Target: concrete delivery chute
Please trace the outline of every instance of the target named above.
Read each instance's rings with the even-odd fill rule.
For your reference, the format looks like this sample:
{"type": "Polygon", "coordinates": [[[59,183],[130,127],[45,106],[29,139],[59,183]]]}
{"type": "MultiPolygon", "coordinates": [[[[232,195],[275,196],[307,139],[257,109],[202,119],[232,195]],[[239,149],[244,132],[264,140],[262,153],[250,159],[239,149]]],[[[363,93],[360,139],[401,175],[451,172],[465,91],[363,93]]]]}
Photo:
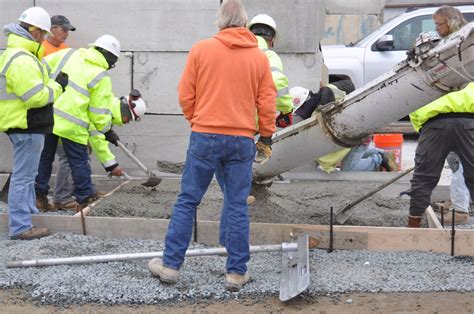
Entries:
{"type": "Polygon", "coordinates": [[[363,138],[394,121],[398,120],[450,91],[457,90],[472,80],[474,73],[474,22],[471,22],[448,38],[443,40],[435,47],[427,51],[419,52],[416,56],[417,62],[405,60],[400,63],[390,71],[348,95],[344,100],[338,103],[331,103],[318,109],[317,114],[306,120],[277,132],[273,137],[272,158],[264,165],[254,164],[254,178],[256,182],[263,182],[273,177],[345,147],[357,146],[363,138]]]}

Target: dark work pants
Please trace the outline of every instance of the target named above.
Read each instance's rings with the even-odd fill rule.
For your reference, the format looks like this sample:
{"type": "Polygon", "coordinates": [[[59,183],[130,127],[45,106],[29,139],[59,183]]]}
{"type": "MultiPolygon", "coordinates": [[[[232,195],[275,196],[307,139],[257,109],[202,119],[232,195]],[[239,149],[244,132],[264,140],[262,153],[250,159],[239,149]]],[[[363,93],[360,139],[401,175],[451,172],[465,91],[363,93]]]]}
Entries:
{"type": "MultiPolygon", "coordinates": [[[[92,184],[91,177],[91,171],[87,149],[87,145],[83,145],[69,140],[65,138],[61,138],[64,150],[70,166],[74,184],[74,191],[77,202],[81,203],[95,194],[95,189],[92,184]]],[[[35,180],[35,187],[36,195],[47,195],[50,188],[48,184],[52,173],[52,165],[54,161],[59,138],[56,134],[48,134],[45,138],[45,144],[41,156],[38,169],[38,174],[35,180]]]]}
{"type": "Polygon", "coordinates": [[[411,198],[410,203],[410,215],[415,216],[421,216],[429,205],[431,198],[431,193],[438,183],[447,155],[452,151],[458,154],[464,169],[464,177],[468,188],[471,195],[474,195],[474,119],[468,118],[447,117],[438,119],[430,120],[424,125],[421,131],[418,144],[415,155],[415,168],[411,184],[411,188],[408,194],[411,198]]]}

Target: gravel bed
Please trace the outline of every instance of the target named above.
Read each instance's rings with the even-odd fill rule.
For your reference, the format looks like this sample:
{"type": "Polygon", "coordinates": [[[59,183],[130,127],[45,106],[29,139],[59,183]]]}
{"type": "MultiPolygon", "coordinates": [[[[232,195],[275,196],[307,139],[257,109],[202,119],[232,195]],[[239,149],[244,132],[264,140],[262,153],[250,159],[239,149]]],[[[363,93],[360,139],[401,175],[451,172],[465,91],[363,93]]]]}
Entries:
{"type": "MultiPolygon", "coordinates": [[[[50,304],[60,306],[89,303],[111,304],[163,304],[176,301],[221,300],[248,298],[258,300],[269,295],[278,296],[281,258],[279,253],[265,253],[253,255],[248,265],[253,280],[238,293],[231,293],[224,290],[224,281],[225,257],[192,257],[187,259],[182,269],[181,279],[177,285],[163,285],[155,278],[151,277],[147,267],[147,260],[83,265],[58,266],[37,268],[5,269],[6,261],[58,257],[160,251],[163,244],[154,240],[122,239],[103,239],[73,234],[58,233],[49,237],[31,241],[9,241],[5,235],[0,235],[0,289],[19,288],[23,289],[36,301],[42,304],[50,304]]],[[[396,253],[380,253],[363,251],[336,251],[331,253],[321,250],[315,250],[310,253],[311,273],[311,286],[304,296],[335,295],[350,292],[389,292],[474,291],[474,257],[454,257],[444,254],[414,252],[396,253]]],[[[204,245],[191,245],[191,248],[200,248],[204,245]]]]}

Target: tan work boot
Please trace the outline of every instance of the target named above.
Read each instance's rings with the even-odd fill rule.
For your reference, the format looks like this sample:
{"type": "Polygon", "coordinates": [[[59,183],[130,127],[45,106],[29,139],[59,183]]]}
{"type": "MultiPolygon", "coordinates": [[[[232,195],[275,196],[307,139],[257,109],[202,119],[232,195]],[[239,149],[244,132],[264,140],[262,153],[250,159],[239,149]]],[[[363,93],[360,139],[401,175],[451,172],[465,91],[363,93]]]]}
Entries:
{"type": "MultiPolygon", "coordinates": [[[[455,215],[454,220],[456,225],[461,224],[469,224],[469,215],[468,213],[460,212],[455,211],[455,215]]],[[[447,210],[443,212],[444,217],[444,224],[452,224],[452,210],[447,210]]],[[[440,216],[439,219],[441,219],[440,216]]]]}
{"type": "Polygon", "coordinates": [[[179,278],[179,271],[162,265],[162,259],[158,258],[153,258],[148,264],[148,268],[151,273],[152,273],[152,276],[158,277],[161,282],[169,283],[172,284],[176,284],[179,278]]]}
{"type": "Polygon", "coordinates": [[[36,198],[36,206],[40,211],[47,212],[52,211],[56,211],[57,209],[53,204],[49,203],[47,196],[41,195],[37,195],[36,198]]]}
{"type": "Polygon", "coordinates": [[[11,237],[12,240],[30,240],[37,239],[48,236],[50,235],[50,231],[46,228],[38,228],[33,226],[33,227],[26,231],[21,234],[14,236],[11,237]]]}
{"type": "Polygon", "coordinates": [[[412,228],[420,228],[421,226],[422,216],[412,216],[410,215],[409,214],[408,219],[407,227],[412,228]]]}
{"type": "Polygon", "coordinates": [[[77,209],[75,208],[79,205],[78,204],[75,200],[64,203],[55,202],[53,203],[56,209],[66,210],[77,209]]]}
{"type": "Polygon", "coordinates": [[[250,205],[254,203],[256,199],[255,196],[251,195],[250,194],[247,198],[246,203],[247,201],[247,205],[250,205]]]}
{"type": "Polygon", "coordinates": [[[431,206],[434,212],[448,211],[452,205],[451,201],[449,200],[447,201],[432,203],[431,206]]]}
{"type": "Polygon", "coordinates": [[[232,273],[227,273],[226,276],[225,282],[225,286],[228,291],[236,292],[240,290],[250,279],[250,277],[247,272],[243,275],[236,274],[232,273]]]}

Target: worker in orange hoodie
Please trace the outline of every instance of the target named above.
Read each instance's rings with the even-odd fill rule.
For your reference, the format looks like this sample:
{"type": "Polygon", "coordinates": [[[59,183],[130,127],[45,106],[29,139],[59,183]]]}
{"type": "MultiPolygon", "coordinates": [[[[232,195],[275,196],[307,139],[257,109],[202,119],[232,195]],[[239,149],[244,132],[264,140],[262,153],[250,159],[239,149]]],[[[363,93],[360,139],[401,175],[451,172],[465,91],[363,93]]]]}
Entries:
{"type": "Polygon", "coordinates": [[[163,260],[156,258],[151,260],[148,265],[149,270],[163,282],[176,283],[179,277],[179,270],[184,261],[185,253],[191,239],[195,211],[210,183],[217,167],[223,168],[225,182],[224,197],[228,202],[227,228],[225,246],[228,253],[225,284],[229,291],[238,291],[249,279],[246,264],[249,260],[249,220],[246,199],[250,192],[252,179],[252,167],[256,148],[266,157],[270,156],[271,135],[275,132],[276,100],[276,91],[268,61],[264,53],[258,48],[256,38],[245,26],[247,22],[247,14],[242,4],[236,0],[223,1],[218,13],[217,24],[219,31],[213,38],[201,41],[192,47],[178,88],[179,100],[184,116],[190,123],[192,130],[184,169],[181,182],[181,191],[175,204],[166,237],[163,260]],[[259,117],[258,124],[260,136],[259,142],[254,143],[254,135],[256,131],[255,112],[259,117]]]}

